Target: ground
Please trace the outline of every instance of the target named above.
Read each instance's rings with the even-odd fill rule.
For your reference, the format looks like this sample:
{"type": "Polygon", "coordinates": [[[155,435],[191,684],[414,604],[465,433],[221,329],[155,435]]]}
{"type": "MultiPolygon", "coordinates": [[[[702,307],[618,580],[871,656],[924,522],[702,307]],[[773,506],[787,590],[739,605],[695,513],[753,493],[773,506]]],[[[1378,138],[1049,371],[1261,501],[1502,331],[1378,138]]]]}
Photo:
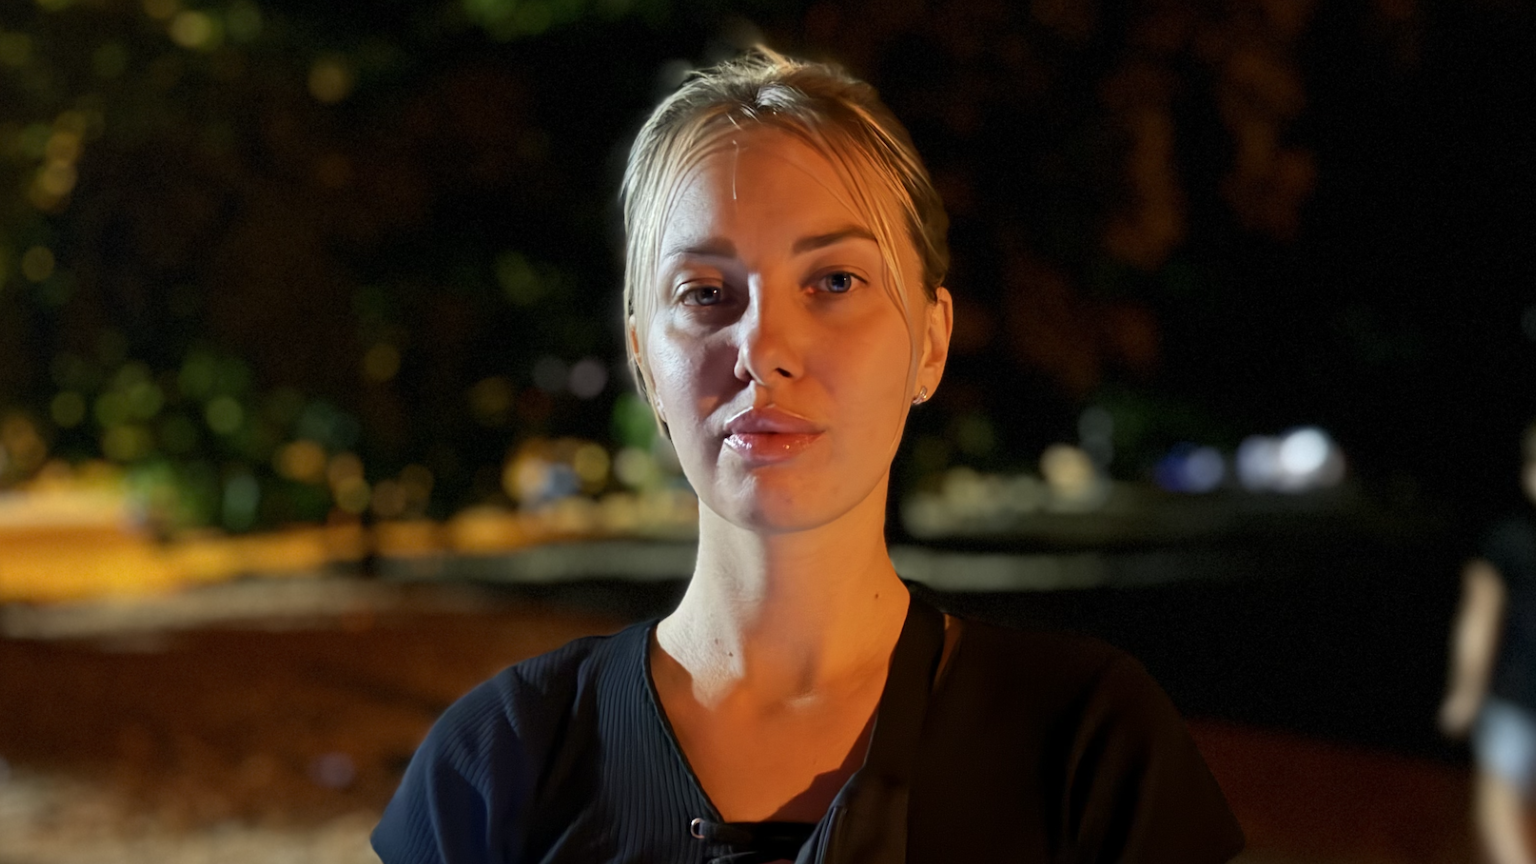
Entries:
{"type": "MultiPolygon", "coordinates": [[[[58,862],[360,862],[373,860],[365,839],[427,726],[454,698],[502,667],[582,635],[615,630],[625,619],[577,606],[455,586],[400,586],[340,579],[237,583],[149,601],[0,608],[0,864],[54,864],[58,862]]],[[[1190,728],[1250,837],[1250,864],[1321,864],[1325,862],[1447,862],[1471,860],[1464,821],[1466,781],[1464,768],[1195,718],[1190,728]]]]}

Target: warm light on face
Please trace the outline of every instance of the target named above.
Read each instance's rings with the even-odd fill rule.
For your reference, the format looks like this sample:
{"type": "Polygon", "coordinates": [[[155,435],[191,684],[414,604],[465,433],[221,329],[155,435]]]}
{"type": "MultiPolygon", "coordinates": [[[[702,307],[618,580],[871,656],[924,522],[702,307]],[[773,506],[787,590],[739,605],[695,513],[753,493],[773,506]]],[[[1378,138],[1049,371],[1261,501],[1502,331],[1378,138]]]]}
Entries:
{"type": "Polygon", "coordinates": [[[675,203],[662,231],[654,313],[639,349],[686,474],[706,507],[738,525],[766,530],[793,530],[828,523],[883,487],[920,370],[913,353],[922,355],[932,308],[921,293],[917,252],[909,244],[896,255],[906,273],[907,311],[896,302],[886,256],[834,166],[822,153],[782,131],[756,130],[720,142],[679,180],[675,203]],[[747,410],[783,412],[815,434],[764,436],[745,449],[727,424],[747,410]]]}

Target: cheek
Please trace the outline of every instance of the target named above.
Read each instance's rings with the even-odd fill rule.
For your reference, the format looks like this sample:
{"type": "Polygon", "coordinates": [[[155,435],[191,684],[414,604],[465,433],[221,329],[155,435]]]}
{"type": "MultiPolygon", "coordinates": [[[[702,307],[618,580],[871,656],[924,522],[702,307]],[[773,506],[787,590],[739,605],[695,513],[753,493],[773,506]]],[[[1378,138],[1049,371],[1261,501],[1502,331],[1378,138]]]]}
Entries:
{"type": "Polygon", "coordinates": [[[691,371],[697,364],[689,352],[676,342],[662,337],[653,329],[646,357],[656,394],[666,404],[678,403],[681,395],[678,385],[691,379],[691,371]]]}
{"type": "Polygon", "coordinates": [[[710,413],[733,377],[735,353],[723,338],[694,338],[663,325],[653,330],[648,343],[647,357],[657,394],[663,400],[670,423],[684,423],[691,417],[703,417],[710,413]]]}
{"type": "Polygon", "coordinates": [[[884,405],[896,407],[905,391],[908,367],[911,357],[910,339],[898,314],[891,314],[874,326],[850,329],[825,340],[829,358],[829,388],[839,400],[858,404],[861,412],[884,405]]]}

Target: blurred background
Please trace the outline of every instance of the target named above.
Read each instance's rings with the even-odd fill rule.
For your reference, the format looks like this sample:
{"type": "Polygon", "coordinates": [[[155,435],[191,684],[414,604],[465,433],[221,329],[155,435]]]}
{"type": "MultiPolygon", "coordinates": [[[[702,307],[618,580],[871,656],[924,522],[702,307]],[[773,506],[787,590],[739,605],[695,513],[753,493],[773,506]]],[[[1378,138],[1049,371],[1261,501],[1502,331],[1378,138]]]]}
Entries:
{"type": "Polygon", "coordinates": [[[1517,0],[1227,0],[1223,2],[1005,0],[414,0],[314,4],[287,0],[0,0],[0,861],[370,861],[364,839],[428,724],[455,697],[508,662],[668,610],[691,568],[697,503],[631,385],[620,342],[617,182],[630,139],[649,109],[689,72],[755,43],[843,64],[878,87],[926,158],[953,217],[954,353],[942,389],[912,417],[892,478],[891,541],[896,568],[975,617],[1095,634],[1140,656],[1178,704],[1249,834],[1249,862],[1475,861],[1467,823],[1467,754],[1434,731],[1460,568],[1487,522],[1518,504],[1519,432],[1536,411],[1536,263],[1532,253],[1536,95],[1519,74],[1536,47],[1535,8],[1517,0]]]}

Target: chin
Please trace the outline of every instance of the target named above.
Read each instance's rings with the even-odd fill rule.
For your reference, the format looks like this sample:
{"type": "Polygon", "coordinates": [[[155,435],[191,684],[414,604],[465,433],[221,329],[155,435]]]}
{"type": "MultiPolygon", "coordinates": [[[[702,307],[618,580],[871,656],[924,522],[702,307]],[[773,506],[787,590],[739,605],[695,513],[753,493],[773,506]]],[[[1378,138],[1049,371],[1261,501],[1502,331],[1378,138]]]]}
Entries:
{"type": "Polygon", "coordinates": [[[741,528],[763,534],[780,534],[814,529],[832,522],[852,508],[852,501],[843,506],[823,495],[805,492],[794,494],[779,490],[737,487],[727,495],[716,512],[727,521],[741,528]]]}
{"type": "Polygon", "coordinates": [[[837,521],[856,509],[869,498],[878,484],[874,484],[861,495],[849,495],[850,491],[864,484],[816,482],[828,479],[819,473],[810,483],[804,478],[757,476],[743,480],[735,478],[716,490],[710,501],[702,502],[723,519],[740,528],[762,534],[781,534],[817,529],[837,521]]]}

